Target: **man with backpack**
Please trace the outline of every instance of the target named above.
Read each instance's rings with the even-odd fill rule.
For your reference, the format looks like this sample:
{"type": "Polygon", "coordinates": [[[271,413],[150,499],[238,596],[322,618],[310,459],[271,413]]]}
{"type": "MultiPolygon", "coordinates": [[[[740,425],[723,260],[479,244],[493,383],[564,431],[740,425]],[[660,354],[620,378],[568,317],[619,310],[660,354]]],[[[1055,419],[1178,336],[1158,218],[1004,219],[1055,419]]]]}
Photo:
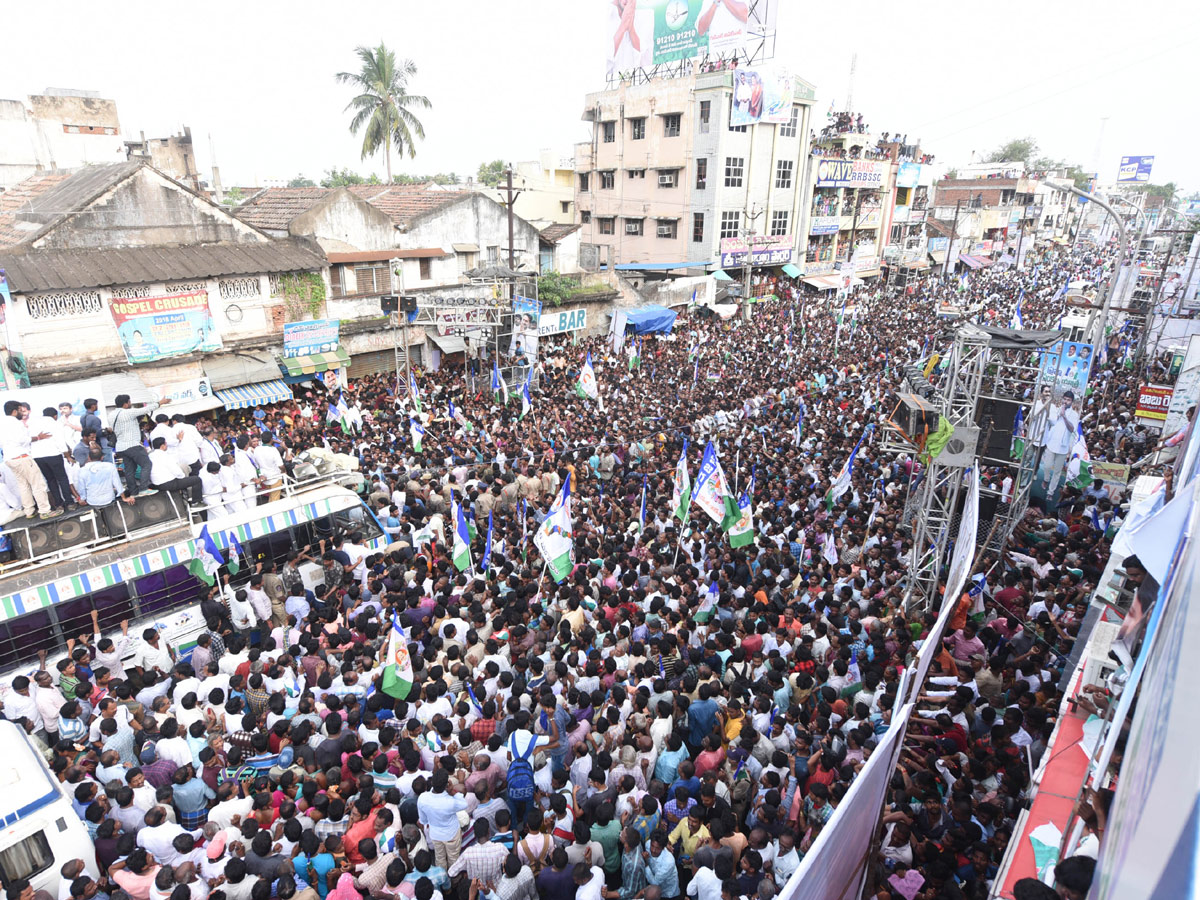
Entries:
{"type": "MultiPolygon", "coordinates": [[[[507,798],[513,822],[524,822],[537,790],[534,772],[535,755],[540,750],[552,751],[557,745],[550,734],[536,734],[530,727],[530,714],[522,709],[514,717],[514,728],[508,735],[505,746],[510,757],[507,775],[507,798]]],[[[548,717],[547,723],[552,729],[557,727],[553,717],[548,717]]]]}

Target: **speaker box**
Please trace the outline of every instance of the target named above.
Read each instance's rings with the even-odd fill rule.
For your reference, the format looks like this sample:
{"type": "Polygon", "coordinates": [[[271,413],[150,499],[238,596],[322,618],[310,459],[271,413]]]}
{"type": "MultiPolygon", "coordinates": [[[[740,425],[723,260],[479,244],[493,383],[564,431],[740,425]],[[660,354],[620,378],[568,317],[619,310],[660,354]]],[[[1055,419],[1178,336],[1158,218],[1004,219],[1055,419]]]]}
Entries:
{"type": "MultiPolygon", "coordinates": [[[[28,546],[23,546],[19,555],[25,558],[36,558],[80,544],[95,540],[97,536],[94,520],[83,515],[68,515],[30,525],[28,532],[28,546]]],[[[14,537],[19,536],[21,532],[14,532],[14,537]]],[[[25,544],[24,539],[16,543],[25,544]]]]}
{"type": "Polygon", "coordinates": [[[897,406],[890,417],[892,422],[908,437],[913,439],[937,430],[940,415],[928,401],[913,394],[899,394],[897,406]]]}
{"type": "Polygon", "coordinates": [[[976,423],[980,428],[980,436],[978,454],[982,459],[1007,463],[1012,462],[1011,457],[1013,426],[1017,411],[1021,404],[1014,400],[985,397],[979,400],[976,411],[976,423]]]}
{"type": "Polygon", "coordinates": [[[384,295],[380,297],[381,312],[386,313],[396,312],[398,309],[398,303],[399,299],[397,295],[384,295]]]}
{"type": "Polygon", "coordinates": [[[415,313],[418,309],[417,297],[414,295],[404,295],[399,298],[399,308],[402,313],[415,313]]]}
{"type": "Polygon", "coordinates": [[[163,523],[178,521],[181,517],[186,520],[188,507],[183,495],[177,492],[158,492],[154,494],[136,497],[133,506],[122,504],[122,509],[127,526],[130,531],[163,523]]]}

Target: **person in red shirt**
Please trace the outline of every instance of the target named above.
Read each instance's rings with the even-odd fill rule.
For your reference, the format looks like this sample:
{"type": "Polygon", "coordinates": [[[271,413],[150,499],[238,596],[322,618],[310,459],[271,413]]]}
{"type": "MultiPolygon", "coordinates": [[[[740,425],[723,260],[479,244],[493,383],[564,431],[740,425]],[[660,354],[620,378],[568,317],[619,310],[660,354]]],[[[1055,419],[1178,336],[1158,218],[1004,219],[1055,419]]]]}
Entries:
{"type": "Polygon", "coordinates": [[[358,850],[358,845],[361,840],[375,837],[375,819],[378,810],[372,806],[372,798],[360,796],[355,802],[350,813],[350,825],[343,838],[343,844],[347,862],[354,866],[364,863],[365,859],[358,850]]]}

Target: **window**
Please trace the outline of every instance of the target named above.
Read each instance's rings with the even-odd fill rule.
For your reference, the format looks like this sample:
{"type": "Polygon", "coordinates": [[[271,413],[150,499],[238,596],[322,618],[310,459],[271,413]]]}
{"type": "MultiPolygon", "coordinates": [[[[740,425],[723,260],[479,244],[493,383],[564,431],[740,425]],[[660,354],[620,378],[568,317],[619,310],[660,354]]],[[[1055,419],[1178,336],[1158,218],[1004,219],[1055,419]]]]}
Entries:
{"type": "Polygon", "coordinates": [[[663,116],[664,132],[664,137],[678,137],[680,133],[681,116],[678,112],[673,114],[667,114],[663,116]]]}
{"type": "Polygon", "coordinates": [[[344,291],[342,279],[342,275],[343,267],[339,265],[330,265],[331,295],[336,298],[344,296],[344,291]]]}
{"type": "Polygon", "coordinates": [[[785,211],[773,211],[770,224],[770,236],[782,236],[788,234],[789,212],[785,211]]]}
{"type": "Polygon", "coordinates": [[[639,218],[624,218],[624,229],[626,235],[641,235],[644,233],[643,226],[643,219],[639,218]]]}
{"type": "Polygon", "coordinates": [[[905,206],[909,205],[911,188],[896,188],[896,206],[905,206]]]}
{"type": "Polygon", "coordinates": [[[631,139],[636,141],[645,139],[645,127],[646,121],[644,117],[630,119],[631,129],[631,139]]]}
{"type": "Polygon", "coordinates": [[[703,213],[693,213],[693,242],[700,243],[704,242],[704,223],[705,217],[703,213]]]}
{"type": "Polygon", "coordinates": [[[630,169],[627,172],[629,179],[645,179],[646,169],[630,169]]]}
{"type": "Polygon", "coordinates": [[[597,219],[598,225],[599,234],[610,235],[614,234],[614,217],[602,217],[597,219]]]}
{"type": "Polygon", "coordinates": [[[427,281],[432,279],[432,260],[426,256],[419,259],[419,278],[423,281],[427,281]]]}
{"type": "Polygon", "coordinates": [[[461,252],[457,254],[459,272],[464,273],[477,266],[477,252],[461,252]]]}
{"type": "Polygon", "coordinates": [[[665,239],[677,239],[677,220],[673,219],[664,220],[660,218],[657,222],[656,234],[658,238],[665,239]]]}
{"type": "Polygon", "coordinates": [[[659,170],[658,179],[658,184],[660,188],[674,188],[678,186],[678,176],[679,170],[675,169],[669,169],[665,170],[659,170]]]}
{"type": "Polygon", "coordinates": [[[591,221],[591,212],[588,210],[580,210],[580,220],[581,224],[589,224],[591,221]]]}
{"type": "Polygon", "coordinates": [[[727,157],[725,163],[724,187],[741,187],[743,183],[744,157],[727,157]]]}
{"type": "Polygon", "coordinates": [[[589,191],[589,173],[581,173],[579,176],[579,191],[585,193],[589,191]]]}
{"type": "Polygon", "coordinates": [[[780,126],[779,137],[795,137],[798,129],[798,107],[793,106],[791,112],[790,118],[788,122],[780,126]]]}
{"type": "Polygon", "coordinates": [[[707,173],[707,158],[701,158],[696,160],[696,190],[704,190],[706,187],[707,173]]]}
{"type": "Polygon", "coordinates": [[[560,201],[561,212],[564,214],[570,213],[570,201],[560,201]]]}
{"type": "Polygon", "coordinates": [[[711,117],[711,100],[702,100],[700,103],[700,133],[709,133],[711,117]]]}
{"type": "Polygon", "coordinates": [[[3,875],[5,885],[19,879],[26,879],[48,868],[55,860],[44,831],[39,831],[0,852],[0,871],[3,875]]]}
{"type": "Polygon", "coordinates": [[[498,261],[499,249],[498,245],[489,245],[487,248],[487,261],[491,264],[496,264],[498,261]]]}
{"type": "Polygon", "coordinates": [[[96,291],[76,291],[63,293],[43,294],[27,297],[26,302],[30,317],[34,319],[61,318],[71,318],[92,313],[104,312],[104,304],[100,293],[96,291]]]}
{"type": "Polygon", "coordinates": [[[736,211],[723,211],[721,215],[720,234],[720,238],[727,238],[739,236],[740,226],[740,212],[736,211]]]}
{"type": "Polygon", "coordinates": [[[604,143],[611,143],[615,142],[615,121],[602,122],[602,139],[604,143]]]}
{"type": "Polygon", "coordinates": [[[611,190],[614,188],[615,180],[615,170],[606,170],[600,172],[600,190],[611,190]]]}
{"type": "Polygon", "coordinates": [[[354,267],[356,287],[356,294],[377,294],[387,293],[391,288],[390,272],[386,265],[369,265],[354,267]]]}
{"type": "Polygon", "coordinates": [[[792,184],[794,163],[790,160],[779,160],[777,163],[775,183],[775,187],[779,189],[786,189],[791,188],[792,184]]]}

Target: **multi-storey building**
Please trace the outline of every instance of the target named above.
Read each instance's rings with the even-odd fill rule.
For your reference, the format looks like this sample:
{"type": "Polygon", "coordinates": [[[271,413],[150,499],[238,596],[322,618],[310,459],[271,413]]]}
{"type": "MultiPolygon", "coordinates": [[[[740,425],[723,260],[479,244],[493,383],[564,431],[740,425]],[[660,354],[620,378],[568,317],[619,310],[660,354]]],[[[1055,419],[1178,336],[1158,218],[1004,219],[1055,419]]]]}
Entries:
{"type": "Polygon", "coordinates": [[[781,265],[800,259],[807,207],[810,119],[815,90],[800,78],[794,78],[790,118],[778,124],[731,125],[736,67],[629,84],[587,95],[583,119],[592,124],[592,139],[575,147],[575,199],[582,244],[606,245],[612,263],[663,270],[743,265],[747,238],[751,239],[754,264],[781,265]]]}

